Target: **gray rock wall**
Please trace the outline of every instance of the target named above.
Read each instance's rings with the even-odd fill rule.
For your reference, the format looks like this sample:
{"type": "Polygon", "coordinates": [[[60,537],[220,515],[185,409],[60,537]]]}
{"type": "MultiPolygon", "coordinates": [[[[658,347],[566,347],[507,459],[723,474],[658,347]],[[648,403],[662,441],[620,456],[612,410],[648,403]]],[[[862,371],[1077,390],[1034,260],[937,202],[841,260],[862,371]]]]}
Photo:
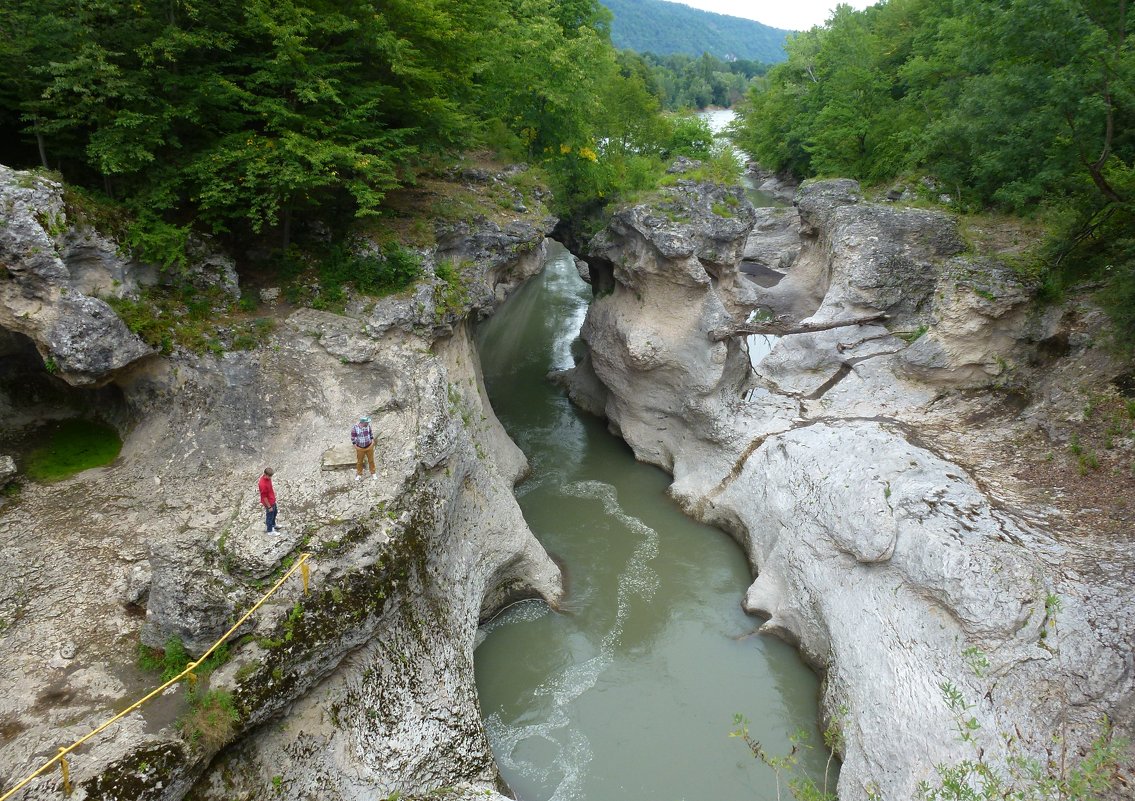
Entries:
{"type": "MultiPolygon", "coordinates": [[[[567,385],[581,387],[596,379],[607,390],[603,411],[641,459],[660,465],[675,476],[671,492],[690,514],[728,530],[745,546],[757,577],[744,599],[746,609],[767,619],[761,629],[793,641],[824,677],[824,715],[844,732],[839,797],[845,801],[911,799],[919,781],[936,781],[935,766],[977,758],[977,749],[1001,769],[1015,755],[1046,759],[1054,733],[1076,754],[1093,737],[1104,714],[1130,728],[1133,692],[1132,621],[1132,546],[1068,541],[1038,523],[1045,512],[1020,503],[992,502],[975,476],[931,447],[935,432],[949,429],[956,440],[964,396],[943,396],[942,387],[989,385],[993,353],[1024,354],[1055,321],[1030,317],[1027,297],[1013,281],[975,293],[962,275],[989,275],[961,259],[954,223],[942,214],[862,203],[854,181],[811,184],[798,194],[802,248],[781,282],[770,288],[747,284],[714,259],[702,261],[696,247],[674,247],[722,230],[712,206],[692,204],[683,222],[664,230],[623,221],[654,219],[678,200],[667,196],[619,214],[584,256],[616,265],[613,291],[597,294],[583,329],[589,354],[567,385]],[[848,326],[784,337],[753,371],[736,338],[712,343],[707,333],[762,308],[782,315],[783,327],[886,311],[892,331],[923,323],[930,331],[909,345],[882,326],[848,326]],[[959,739],[959,714],[947,705],[944,686],[957,689],[976,725],[973,747],[959,739]],[[959,294],[989,301],[980,315],[959,294]]],[[[738,228],[734,242],[715,246],[714,253],[736,253],[750,233],[738,228]]],[[[974,430],[975,445],[999,432],[974,430]]]]}
{"type": "MultiPolygon", "coordinates": [[[[84,299],[99,315],[72,315],[66,300],[117,278],[97,235],[66,233],[58,219],[60,186],[8,172],[0,196],[21,214],[2,244],[9,278],[0,285],[0,327],[28,337],[41,352],[59,358],[63,377],[75,383],[111,382],[137,416],[118,462],[50,486],[29,484],[0,518],[1,620],[0,773],[8,783],[151,688],[157,679],[133,666],[139,640],[160,647],[173,635],[199,655],[303,553],[312,554],[310,595],[295,576],[241,628],[229,661],[199,683],[200,690],[230,693],[237,718],[217,736],[194,722],[181,684],[91,742],[71,763],[74,798],[151,799],[261,797],[349,799],[425,795],[445,786],[457,797],[497,797],[497,776],[477,710],[471,655],[477,621],[514,597],[559,598],[560,574],[524,523],[510,489],[527,465],[488,407],[468,318],[486,314],[542,266],[544,232],[554,223],[538,209],[504,227],[488,222],[447,233],[439,250],[422,253],[427,275],[413,292],[376,303],[353,301],[343,316],[301,308],[286,316],[264,347],[220,356],[138,357],[103,330],[88,330],[83,343],[105,361],[58,349],[51,338],[56,322],[71,330],[96,317],[110,330],[126,330],[102,300],[84,299]],[[355,482],[353,470],[324,470],[326,453],[349,442],[349,427],[364,412],[371,416],[378,436],[376,477],[355,482]],[[267,536],[255,485],[265,465],[274,467],[282,534],[267,536]],[[434,273],[441,260],[459,266],[460,292],[434,273]],[[47,236],[34,255],[23,245],[47,236]]],[[[57,771],[25,790],[25,798],[59,797],[57,771]]]]}

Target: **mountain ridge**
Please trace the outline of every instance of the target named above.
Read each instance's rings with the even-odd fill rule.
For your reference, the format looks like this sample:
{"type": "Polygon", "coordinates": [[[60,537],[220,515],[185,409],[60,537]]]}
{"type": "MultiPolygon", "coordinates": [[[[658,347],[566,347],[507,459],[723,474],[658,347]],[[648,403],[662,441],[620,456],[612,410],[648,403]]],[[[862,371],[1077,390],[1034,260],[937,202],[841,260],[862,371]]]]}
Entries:
{"type": "Polygon", "coordinates": [[[679,3],[662,0],[600,0],[615,15],[611,27],[612,42],[619,48],[665,55],[682,52],[696,57],[705,52],[726,60],[744,59],[773,63],[785,61],[784,42],[793,31],[774,28],[755,21],[696,9],[679,3]]]}

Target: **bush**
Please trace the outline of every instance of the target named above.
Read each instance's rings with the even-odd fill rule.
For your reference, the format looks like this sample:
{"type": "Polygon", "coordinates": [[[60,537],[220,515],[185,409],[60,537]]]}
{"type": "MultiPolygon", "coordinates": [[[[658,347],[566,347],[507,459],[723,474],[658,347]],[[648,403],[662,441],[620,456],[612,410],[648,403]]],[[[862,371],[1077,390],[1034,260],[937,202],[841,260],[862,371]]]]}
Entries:
{"type": "MultiPolygon", "coordinates": [[[[138,647],[138,664],[141,669],[152,672],[161,671],[160,679],[162,683],[167,682],[182,672],[192,660],[179,637],[171,636],[162,649],[152,648],[141,643],[138,647]]],[[[229,659],[229,648],[227,644],[223,644],[193,671],[199,677],[206,677],[229,659]]]]}
{"type": "Polygon", "coordinates": [[[139,261],[158,265],[165,273],[178,273],[187,266],[188,260],[187,249],[190,230],[188,226],[179,226],[168,223],[149,212],[142,212],[127,228],[124,241],[134,252],[139,261]]]}
{"type": "Polygon", "coordinates": [[[285,253],[280,272],[285,278],[294,279],[304,272],[314,271],[319,285],[313,295],[305,297],[303,289],[294,285],[287,290],[287,297],[292,302],[309,304],[315,308],[323,309],[339,307],[347,300],[346,287],[352,287],[359,295],[384,296],[408,289],[421,274],[421,260],[416,252],[395,242],[387,243],[380,252],[362,252],[360,246],[347,242],[341,242],[320,253],[306,253],[294,247],[285,253]]]}
{"type": "Polygon", "coordinates": [[[700,160],[709,157],[714,147],[714,135],[708,123],[700,117],[691,115],[672,118],[671,129],[663,145],[664,155],[671,159],[681,155],[700,160]]]}

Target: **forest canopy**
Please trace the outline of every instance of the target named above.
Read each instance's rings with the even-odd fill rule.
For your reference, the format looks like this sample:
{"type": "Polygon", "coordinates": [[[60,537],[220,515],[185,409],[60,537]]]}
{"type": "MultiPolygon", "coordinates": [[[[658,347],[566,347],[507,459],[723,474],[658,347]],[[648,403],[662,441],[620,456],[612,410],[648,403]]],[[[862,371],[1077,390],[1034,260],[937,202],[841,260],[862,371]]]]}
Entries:
{"type": "Polygon", "coordinates": [[[335,219],[380,214],[384,197],[437,158],[484,146],[545,165],[557,186],[564,209],[652,180],[662,159],[684,141],[647,85],[650,76],[632,55],[619,55],[609,40],[610,13],[595,0],[389,0],[377,6],[367,0],[9,0],[0,11],[0,141],[11,143],[1,159],[14,167],[42,166],[127,205],[135,211],[138,242],[178,246],[190,226],[235,236],[280,230],[286,243],[292,219],[306,215],[335,219]]]}
{"type": "Polygon", "coordinates": [[[787,44],[787,60],[773,68],[749,90],[735,133],[741,147],[769,168],[803,177],[846,176],[877,184],[912,175],[930,176],[960,211],[998,209],[1021,215],[1043,215],[1054,233],[1032,269],[1054,292],[1063,283],[1091,276],[1106,281],[1105,297],[1128,341],[1135,341],[1135,58],[1128,32],[1128,0],[891,0],[858,13],[842,5],[827,25],[793,37],[787,44]]]}

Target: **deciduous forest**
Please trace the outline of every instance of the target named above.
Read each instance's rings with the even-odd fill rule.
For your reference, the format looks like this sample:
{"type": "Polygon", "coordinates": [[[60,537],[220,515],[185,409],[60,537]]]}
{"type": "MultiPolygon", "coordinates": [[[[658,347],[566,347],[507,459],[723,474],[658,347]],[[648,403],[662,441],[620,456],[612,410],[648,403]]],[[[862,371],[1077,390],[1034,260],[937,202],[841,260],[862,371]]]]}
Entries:
{"type": "Polygon", "coordinates": [[[76,2],[14,0],[0,8],[0,133],[7,144],[0,160],[14,167],[43,167],[125,209],[130,243],[167,267],[178,260],[191,227],[236,237],[271,232],[286,244],[295,221],[318,216],[328,221],[381,214],[384,196],[457,153],[482,147],[543,165],[556,188],[560,213],[623,189],[653,183],[667,157],[705,139],[698,126],[662,117],[659,98],[646,88],[649,72],[633,54],[619,55],[609,39],[610,13],[593,0],[395,0],[377,6],[364,0],[83,0],[76,2]]]}
{"type": "Polygon", "coordinates": [[[1070,284],[1095,280],[1127,343],[1135,342],[1135,55],[1128,33],[1130,11],[1127,0],[892,0],[858,13],[842,5],[829,24],[789,39],[787,61],[775,67],[749,91],[735,134],[742,147],[769,168],[803,177],[844,176],[875,184],[911,179],[934,185],[933,195],[963,212],[994,211],[1042,219],[1051,235],[1018,267],[1056,297],[1070,284]]]}

